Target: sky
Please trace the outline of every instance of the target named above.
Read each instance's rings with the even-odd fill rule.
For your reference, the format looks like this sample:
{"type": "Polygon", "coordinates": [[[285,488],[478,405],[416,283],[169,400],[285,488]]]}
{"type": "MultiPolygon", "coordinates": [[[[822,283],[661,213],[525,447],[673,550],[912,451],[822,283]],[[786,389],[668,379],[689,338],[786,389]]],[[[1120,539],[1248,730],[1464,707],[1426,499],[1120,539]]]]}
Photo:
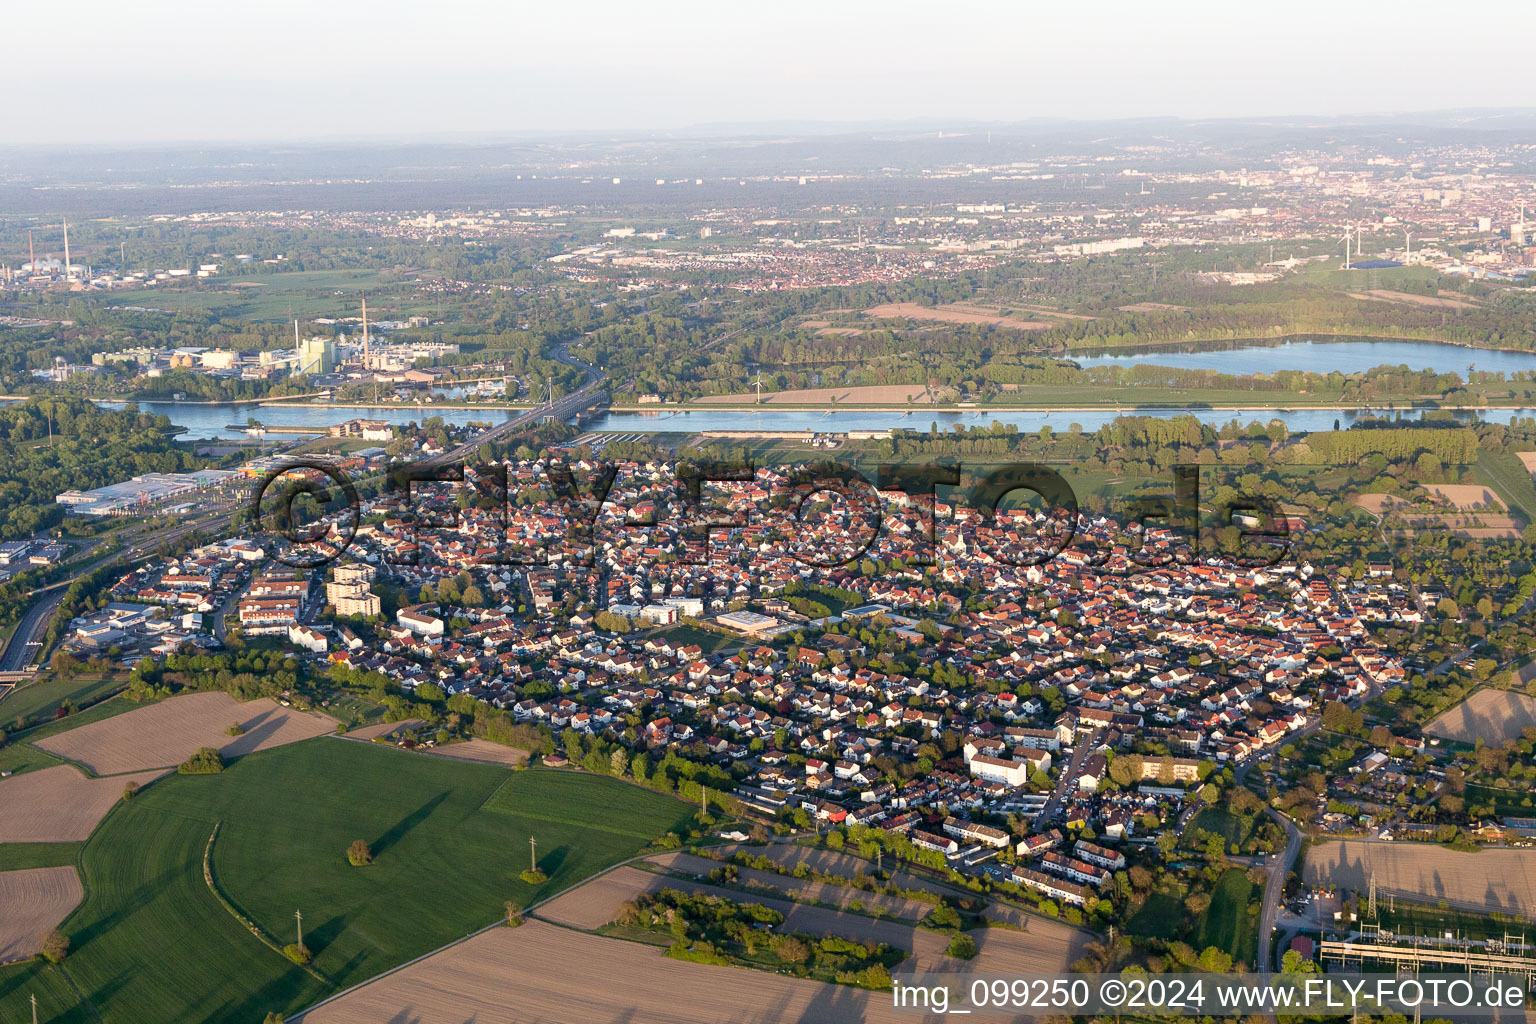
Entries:
{"type": "Polygon", "coordinates": [[[18,94],[0,110],[0,144],[312,139],[464,133],[649,130],[786,121],[1017,121],[1044,116],[1087,120],[1137,116],[1244,117],[1536,106],[1536,79],[1501,42],[1530,37],[1536,10],[1527,0],[1493,0],[1463,7],[1410,0],[1292,0],[1288,3],[992,0],[966,3],[845,0],[742,2],[738,0],[559,0],[547,3],[464,0],[277,0],[237,4],[210,0],[73,0],[66,4],[12,4],[0,17],[7,38],[7,80],[18,94]]]}

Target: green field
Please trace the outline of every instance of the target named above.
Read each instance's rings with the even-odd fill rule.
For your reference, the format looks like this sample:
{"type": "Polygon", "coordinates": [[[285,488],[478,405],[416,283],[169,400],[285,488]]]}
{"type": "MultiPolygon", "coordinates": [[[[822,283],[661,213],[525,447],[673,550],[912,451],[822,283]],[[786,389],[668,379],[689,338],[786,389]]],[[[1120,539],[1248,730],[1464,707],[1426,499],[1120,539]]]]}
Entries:
{"type": "Polygon", "coordinates": [[[49,677],[20,687],[0,702],[0,718],[10,729],[19,720],[49,720],[66,699],[78,708],[95,703],[124,686],[121,676],[91,672],[69,678],[49,677]]]}
{"type": "MultiPolygon", "coordinates": [[[[133,709],[139,705],[122,697],[112,697],[74,715],[51,721],[10,737],[10,742],[0,749],[0,771],[20,772],[42,769],[66,762],[30,745],[34,741],[93,722],[102,720],[133,709]]],[[[4,706],[0,705],[0,714],[4,706]]]]}
{"type": "Polygon", "coordinates": [[[42,1024],[92,1024],[96,1020],[85,1006],[80,1005],[63,971],[40,960],[33,960],[0,968],[0,1007],[5,1007],[5,1015],[1,1019],[7,1024],[24,1024],[32,1020],[29,997],[37,998],[37,1020],[42,1024]]]}
{"type": "Polygon", "coordinates": [[[40,843],[0,843],[0,871],[75,865],[83,844],[76,842],[44,842],[40,843]]]}
{"type": "Polygon", "coordinates": [[[1499,494],[1515,513],[1520,515],[1528,522],[1536,522],[1536,487],[1533,483],[1532,475],[1514,454],[1479,451],[1476,465],[1476,476],[1499,494]]]}
{"type": "Polygon", "coordinates": [[[289,319],[293,316],[332,315],[354,315],[362,290],[377,293],[381,288],[381,274],[376,271],[296,271],[247,276],[221,277],[141,291],[125,292],[105,299],[106,306],[141,306],[154,309],[204,311],[223,317],[260,320],[289,319]],[[260,287],[231,287],[258,283],[260,287]]]}
{"type": "MultiPolygon", "coordinates": [[[[88,898],[63,926],[74,946],[64,968],[105,1022],[258,1020],[271,1009],[288,1012],[493,922],[507,898],[530,904],[646,847],[653,838],[687,823],[693,808],[672,798],[591,775],[537,770],[519,772],[409,753],[395,748],[320,738],[244,757],[219,776],[169,776],[112,812],[80,854],[88,898]],[[306,941],[323,982],[291,964],[240,925],[205,885],[202,859],[215,825],[220,826],[210,862],[222,895],[278,943],[293,942],[295,909],[303,912],[306,941]],[[529,863],[530,835],[550,881],[532,888],[516,877],[529,863]],[[355,838],[371,843],[376,861],[363,869],[349,866],[344,852],[355,838]]],[[[0,998],[0,1020],[21,1019],[21,1004],[0,998]]]]}
{"type": "Polygon", "coordinates": [[[1212,946],[1229,953],[1235,958],[1251,965],[1254,959],[1257,942],[1257,918],[1249,915],[1246,908],[1255,895],[1255,888],[1248,878],[1244,869],[1230,868],[1222,874],[1212,895],[1212,903],[1199,923],[1193,944],[1197,950],[1212,946]]]}

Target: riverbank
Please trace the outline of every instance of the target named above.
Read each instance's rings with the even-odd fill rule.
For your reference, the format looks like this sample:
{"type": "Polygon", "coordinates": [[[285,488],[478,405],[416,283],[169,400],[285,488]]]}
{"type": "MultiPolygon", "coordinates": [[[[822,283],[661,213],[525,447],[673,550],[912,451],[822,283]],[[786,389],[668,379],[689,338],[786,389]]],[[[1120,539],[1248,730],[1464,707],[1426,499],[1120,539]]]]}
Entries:
{"type": "Polygon", "coordinates": [[[951,415],[977,415],[991,413],[1097,413],[1112,412],[1125,415],[1187,411],[1254,411],[1262,405],[1262,411],[1279,413],[1301,409],[1324,412],[1392,414],[1396,412],[1417,413],[1438,411],[1457,412],[1486,412],[1502,410],[1528,410],[1531,403],[1515,400],[1506,403],[1446,404],[1429,399],[1410,404],[1343,403],[1336,398],[1327,403],[1286,402],[1267,402],[1268,394],[1256,393],[1252,396],[1259,401],[1213,403],[1181,401],[1060,405],[1044,403],[917,405],[863,404],[851,403],[817,404],[775,403],[771,405],[743,405],[739,403],[709,403],[702,401],[684,404],[611,405],[608,410],[615,413],[662,413],[673,414],[733,412],[768,415],[778,412],[823,412],[831,414],[846,410],[852,412],[902,413],[918,420],[923,412],[951,415]]]}

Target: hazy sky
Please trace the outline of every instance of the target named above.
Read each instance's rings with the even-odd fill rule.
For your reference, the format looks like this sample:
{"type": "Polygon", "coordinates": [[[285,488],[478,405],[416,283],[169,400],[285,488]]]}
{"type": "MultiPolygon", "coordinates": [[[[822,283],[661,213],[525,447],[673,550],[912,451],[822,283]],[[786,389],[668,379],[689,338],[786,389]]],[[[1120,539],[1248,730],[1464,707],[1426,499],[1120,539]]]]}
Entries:
{"type": "Polygon", "coordinates": [[[1531,38],[1536,6],[1524,0],[1466,4],[1343,0],[1116,2],[986,2],[661,0],[517,2],[464,0],[274,0],[238,4],[221,0],[74,0],[56,4],[11,4],[0,15],[14,95],[0,116],[0,142],[319,138],[339,135],[487,131],[677,128],[715,122],[964,118],[1006,121],[1033,117],[1216,116],[1401,111],[1476,106],[1536,106],[1536,75],[1520,70],[1513,42],[1531,38]]]}

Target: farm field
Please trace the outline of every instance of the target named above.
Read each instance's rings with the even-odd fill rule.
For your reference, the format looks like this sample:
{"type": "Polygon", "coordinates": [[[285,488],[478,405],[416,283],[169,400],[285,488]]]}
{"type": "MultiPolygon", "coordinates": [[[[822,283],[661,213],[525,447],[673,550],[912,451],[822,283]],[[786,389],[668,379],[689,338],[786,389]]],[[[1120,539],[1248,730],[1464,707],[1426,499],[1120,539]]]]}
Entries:
{"type": "Polygon", "coordinates": [[[1424,729],[1426,735],[1471,745],[1480,738],[1489,743],[1499,743],[1512,739],[1519,739],[1524,728],[1536,724],[1536,698],[1513,692],[1493,689],[1482,689],[1447,710],[1429,723],[1424,729]]]}
{"type": "MultiPolygon", "coordinates": [[[[530,903],[635,852],[692,817],[691,805],[620,783],[578,773],[523,771],[415,754],[394,748],[317,738],[248,755],[216,776],[172,776],[147,789],[106,820],[80,853],[89,896],[64,926],[75,944],[65,968],[106,1024],[164,1019],[186,1022],[259,1019],[270,1010],[290,1012],[495,921],[506,898],[530,903]],[[209,860],[222,895],[276,942],[291,942],[298,908],[320,980],[291,964],[234,920],[205,883],[202,864],[216,823],[219,827],[209,860]],[[551,878],[538,888],[521,882],[530,834],[537,839],[540,866],[551,878]],[[615,829],[593,828],[578,820],[585,801],[613,810],[615,829]],[[376,855],[373,865],[354,869],[344,857],[348,844],[362,837],[376,855]]],[[[20,1005],[0,999],[0,1020],[20,1019],[20,1005]]]]}
{"type": "MultiPolygon", "coordinates": [[[[762,396],[762,404],[800,404],[809,405],[832,404],[884,404],[889,405],[930,404],[926,387],[920,384],[899,385],[864,385],[844,387],[791,390],[766,393],[762,396]]],[[[693,404],[754,404],[757,400],[755,392],[711,396],[695,399],[693,404]]]]}
{"type": "Polygon", "coordinates": [[[214,311],[223,316],[256,319],[281,319],[290,315],[351,314],[348,301],[333,294],[337,289],[378,291],[384,282],[378,271],[292,271],[245,278],[234,277],[212,278],[205,284],[125,292],[107,299],[107,305],[214,311]]]}
{"type": "MultiPolygon", "coordinates": [[[[768,889],[780,893],[788,893],[841,909],[847,909],[852,902],[857,900],[871,912],[878,907],[884,916],[919,921],[933,909],[933,904],[915,900],[856,889],[850,886],[806,880],[799,880],[773,872],[738,866],[737,885],[768,889]]],[[[724,862],[676,851],[649,858],[646,863],[683,875],[707,877],[710,872],[722,866],[724,862]]]]}
{"type": "Polygon", "coordinates": [[[398,731],[404,730],[409,731],[426,723],[420,719],[412,718],[397,722],[380,723],[349,730],[345,735],[348,739],[371,741],[377,738],[389,737],[398,731]]]}
{"type": "MultiPolygon", "coordinates": [[[[865,916],[798,904],[785,899],[755,896],[749,901],[778,910],[786,916],[780,930],[817,935],[831,934],[862,941],[884,942],[910,954],[897,970],[912,970],[914,954],[919,969],[934,969],[943,966],[946,937],[894,921],[878,921],[865,916]]],[[[744,895],[725,888],[647,872],[632,866],[624,866],[597,878],[535,912],[550,922],[591,930],[615,920],[621,904],[641,893],[652,893],[668,888],[684,892],[709,894],[737,900],[747,899],[744,895]]]]}
{"type": "Polygon", "coordinates": [[[530,758],[529,751],[477,738],[473,738],[462,742],[428,748],[423,752],[437,756],[482,763],[497,764],[509,767],[525,764],[530,758]]]}
{"type": "Polygon", "coordinates": [[[1458,509],[1502,509],[1502,502],[1491,488],[1479,485],[1439,484],[1425,484],[1427,490],[1449,502],[1458,509]]]}
{"type": "Polygon", "coordinates": [[[875,319],[902,319],[959,324],[986,324],[1023,330],[1044,330],[1053,326],[1052,322],[1035,320],[1003,314],[996,310],[982,308],[964,303],[957,303],[945,306],[930,307],[911,302],[881,304],[865,309],[862,315],[875,319]]]}
{"type": "Polygon", "coordinates": [[[1531,473],[1515,454],[1481,451],[1478,455],[1475,469],[1477,477],[1491,485],[1500,495],[1505,504],[1520,513],[1527,522],[1536,521],[1536,485],[1533,481],[1531,473]]]}
{"type": "Polygon", "coordinates": [[[7,810],[0,818],[0,843],[42,843],[84,841],[101,820],[121,799],[128,783],[145,786],[162,775],[160,770],[113,778],[90,779],[72,765],[57,765],[42,770],[13,776],[0,781],[0,806],[7,810]]]}
{"type": "Polygon", "coordinates": [[[121,676],[88,673],[68,678],[48,678],[20,687],[0,701],[0,722],[6,723],[6,728],[18,720],[50,719],[66,699],[78,708],[94,703],[124,687],[121,676]]]}
{"type": "Polygon", "coordinates": [[[1303,877],[1308,884],[1334,885],[1363,892],[1368,889],[1370,876],[1374,871],[1378,892],[1400,894],[1433,903],[1444,899],[1449,906],[1481,913],[1497,912],[1530,916],[1536,912],[1536,851],[1513,849],[1486,849],[1476,852],[1459,852],[1428,844],[1345,841],[1321,843],[1308,851],[1303,877]]]}
{"type": "MultiPolygon", "coordinates": [[[[839,874],[852,880],[860,872],[871,874],[871,864],[861,858],[824,849],[781,844],[759,849],[748,848],[752,853],[764,855],[792,872],[801,862],[813,870],[839,874]]],[[[896,870],[892,876],[892,881],[906,889],[921,890],[941,895],[952,893],[951,888],[913,875],[907,871],[896,870]]]]}
{"type": "Polygon", "coordinates": [[[331,732],[337,723],[328,717],[283,707],[266,698],[240,703],[222,691],[181,695],[35,742],[36,746],[50,754],[81,764],[98,776],[176,766],[201,747],[215,747],[228,758],[331,732]],[[236,722],[246,730],[238,737],[230,737],[225,731],[236,722]]]}
{"type": "Polygon", "coordinates": [[[304,1024],[465,1024],[522,1024],[529,1021],[645,1022],[649,1024],[836,1024],[910,1021],[890,1010],[889,995],[740,968],[711,966],[668,959],[655,946],[590,935],[531,919],[520,928],[496,928],[351,993],[300,1018],[304,1024]],[[601,965],[593,981],[582,983],[571,967],[580,964],[601,965]]]}
{"type": "Polygon", "coordinates": [[[0,871],[9,871],[29,868],[67,866],[74,866],[83,844],[78,842],[24,842],[20,843],[0,843],[0,871]]]}
{"type": "Polygon", "coordinates": [[[78,1003],[62,970],[39,960],[32,960],[0,968],[0,1005],[27,1009],[17,1011],[26,1015],[13,1017],[18,1022],[30,1021],[29,995],[37,998],[39,1021],[49,1024],[96,1024],[87,1008],[78,1003]]]}
{"type": "Polygon", "coordinates": [[[137,705],[121,697],[112,697],[85,710],[14,735],[6,746],[0,748],[0,771],[10,771],[18,774],[63,764],[62,760],[34,746],[36,742],[93,722],[99,722],[134,709],[137,705]]]}
{"type": "Polygon", "coordinates": [[[83,891],[74,866],[59,866],[0,872],[0,962],[18,959],[39,952],[42,935],[57,926],[82,899],[83,891]]]}

